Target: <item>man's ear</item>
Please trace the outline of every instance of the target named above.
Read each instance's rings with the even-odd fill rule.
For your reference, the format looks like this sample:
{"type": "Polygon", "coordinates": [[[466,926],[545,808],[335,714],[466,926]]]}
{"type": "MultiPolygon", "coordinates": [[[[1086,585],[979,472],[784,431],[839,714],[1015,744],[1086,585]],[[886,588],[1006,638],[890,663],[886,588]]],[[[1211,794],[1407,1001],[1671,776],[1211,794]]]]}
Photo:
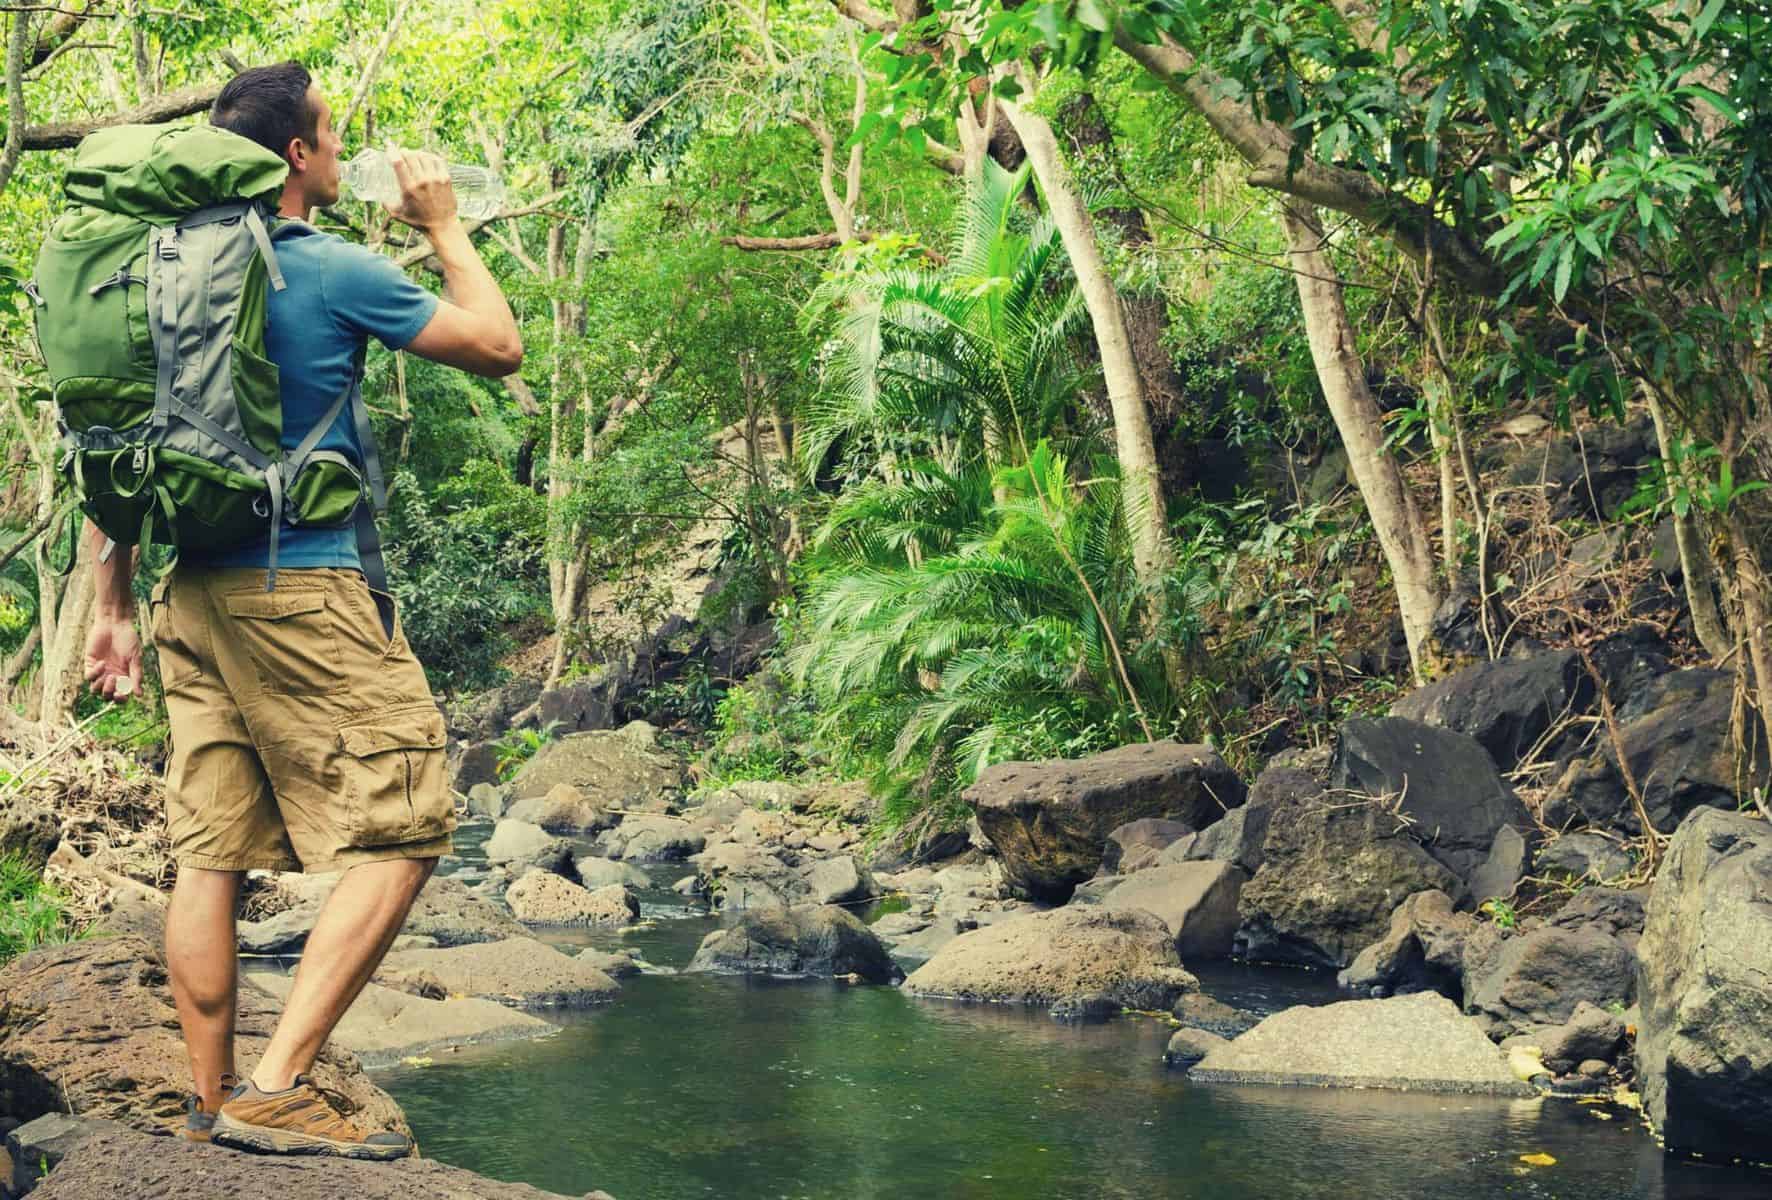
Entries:
{"type": "Polygon", "coordinates": [[[306,171],[306,161],[311,152],[311,147],[300,137],[290,139],[285,151],[285,157],[294,171],[306,171]]]}

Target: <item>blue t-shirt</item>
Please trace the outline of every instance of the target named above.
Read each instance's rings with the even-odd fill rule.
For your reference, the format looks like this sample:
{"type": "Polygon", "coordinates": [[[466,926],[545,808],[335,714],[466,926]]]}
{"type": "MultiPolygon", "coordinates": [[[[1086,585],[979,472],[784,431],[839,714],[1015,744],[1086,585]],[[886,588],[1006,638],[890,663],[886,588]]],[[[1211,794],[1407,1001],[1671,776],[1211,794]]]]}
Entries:
{"type": "MultiPolygon", "coordinates": [[[[403,349],[431,319],[438,305],[437,297],[406,276],[390,259],[331,234],[286,225],[275,232],[275,251],[287,287],[268,291],[266,355],[279,369],[283,419],[281,443],[286,452],[295,448],[350,382],[354,355],[371,334],[391,350],[403,349]]],[[[279,542],[278,565],[282,567],[360,567],[354,528],[304,528],[285,525],[279,542]]],[[[268,566],[269,530],[262,539],[220,552],[181,551],[180,559],[209,566],[268,566]]],[[[360,464],[363,460],[348,404],[316,447],[341,451],[360,464]]]]}

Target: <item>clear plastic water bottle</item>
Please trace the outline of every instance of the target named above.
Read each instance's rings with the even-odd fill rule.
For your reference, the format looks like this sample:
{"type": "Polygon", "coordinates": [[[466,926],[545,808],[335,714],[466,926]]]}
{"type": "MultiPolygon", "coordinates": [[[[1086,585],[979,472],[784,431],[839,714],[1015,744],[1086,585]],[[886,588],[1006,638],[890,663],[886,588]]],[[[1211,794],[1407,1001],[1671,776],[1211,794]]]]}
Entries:
{"type": "MultiPolygon", "coordinates": [[[[457,204],[458,215],[467,220],[486,220],[497,216],[504,208],[505,190],[501,179],[486,166],[449,163],[448,168],[457,204]]],[[[384,151],[371,148],[362,151],[345,165],[340,181],[354,199],[380,202],[392,206],[397,205],[401,198],[400,188],[392,165],[384,151]]]]}

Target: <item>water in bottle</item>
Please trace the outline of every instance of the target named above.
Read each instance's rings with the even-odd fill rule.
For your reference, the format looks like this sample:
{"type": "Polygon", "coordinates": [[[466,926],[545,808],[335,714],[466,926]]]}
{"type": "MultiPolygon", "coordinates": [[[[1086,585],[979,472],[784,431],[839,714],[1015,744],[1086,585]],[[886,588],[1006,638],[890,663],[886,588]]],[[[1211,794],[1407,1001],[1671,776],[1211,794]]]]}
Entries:
{"type": "MultiPolygon", "coordinates": [[[[467,220],[486,220],[498,215],[504,208],[505,192],[501,179],[486,166],[449,163],[448,168],[460,217],[467,220]]],[[[340,179],[352,198],[398,205],[401,194],[392,164],[383,151],[371,148],[362,151],[345,165],[340,179]]]]}

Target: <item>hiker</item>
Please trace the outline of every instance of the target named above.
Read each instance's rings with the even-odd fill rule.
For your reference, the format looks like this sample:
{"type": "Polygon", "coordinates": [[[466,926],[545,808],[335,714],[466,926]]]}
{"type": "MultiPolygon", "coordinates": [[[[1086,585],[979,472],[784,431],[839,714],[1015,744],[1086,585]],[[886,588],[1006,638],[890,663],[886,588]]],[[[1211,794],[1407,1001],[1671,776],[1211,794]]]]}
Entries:
{"type": "MultiPolygon", "coordinates": [[[[411,1141],[395,1132],[360,1129],[331,1108],[307,1075],[322,1045],[376,970],[450,841],[456,823],[445,773],[444,723],[385,589],[371,515],[367,527],[285,525],[232,548],[180,548],[176,567],[153,588],[146,626],[158,650],[172,746],[167,772],[167,830],[178,873],[165,921],[165,958],[194,1078],[186,1135],[262,1151],[390,1160],[411,1153],[411,1141]],[[249,1075],[237,1077],[233,1043],[237,988],[235,915],[245,871],[344,872],[316,918],[275,1033],[249,1075]]],[[[361,357],[367,338],[490,378],[514,373],[523,358],[519,332],[507,302],[461,226],[445,162],[431,153],[394,154],[402,200],[388,211],[429,238],[449,297],[441,301],[381,255],[301,224],[270,223],[281,289],[268,291],[264,354],[279,372],[283,449],[292,451],[331,412],[331,426],[303,452],[369,465],[380,488],[373,446],[359,438],[361,357]]],[[[332,111],[301,65],[291,62],[245,70],[220,90],[210,123],[259,144],[288,163],[277,214],[294,219],[339,199],[341,140],[332,127],[332,111]]],[[[97,597],[84,674],[96,693],[114,701],[134,693],[141,670],[127,547],[98,560],[106,535],[88,520],[97,597]]]]}

